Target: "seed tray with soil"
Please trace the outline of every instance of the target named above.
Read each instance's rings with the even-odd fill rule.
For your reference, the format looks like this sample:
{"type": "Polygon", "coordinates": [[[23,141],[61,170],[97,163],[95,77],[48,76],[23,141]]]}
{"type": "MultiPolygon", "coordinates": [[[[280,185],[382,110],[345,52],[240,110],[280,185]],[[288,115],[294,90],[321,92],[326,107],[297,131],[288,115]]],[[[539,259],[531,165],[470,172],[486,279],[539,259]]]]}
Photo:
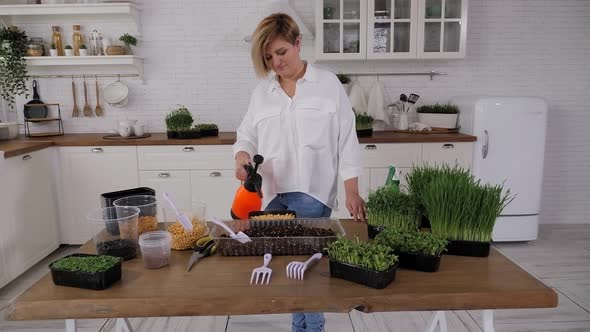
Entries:
{"type": "Polygon", "coordinates": [[[222,228],[215,226],[211,232],[211,236],[217,241],[218,252],[225,256],[257,256],[269,253],[276,255],[306,255],[321,252],[331,242],[336,240],[338,236],[344,236],[345,232],[338,219],[324,218],[312,218],[310,219],[292,219],[288,225],[279,224],[262,227],[251,227],[249,222],[244,220],[226,221],[227,225],[235,232],[242,231],[249,236],[252,241],[244,244],[230,238],[222,228]]]}
{"type": "Polygon", "coordinates": [[[137,249],[138,245],[133,241],[126,239],[116,239],[97,243],[96,246],[97,253],[100,255],[107,255],[111,256],[120,257],[124,259],[124,260],[128,260],[136,257],[137,253],[137,249]]]}

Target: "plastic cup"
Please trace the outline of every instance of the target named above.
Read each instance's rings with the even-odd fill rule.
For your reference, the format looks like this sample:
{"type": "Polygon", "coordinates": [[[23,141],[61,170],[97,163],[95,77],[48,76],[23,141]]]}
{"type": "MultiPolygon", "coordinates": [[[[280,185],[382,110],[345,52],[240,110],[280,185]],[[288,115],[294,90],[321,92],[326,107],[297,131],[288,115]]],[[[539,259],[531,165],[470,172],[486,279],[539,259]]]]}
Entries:
{"type": "Polygon", "coordinates": [[[206,203],[203,201],[197,200],[193,200],[191,203],[191,208],[192,216],[200,221],[200,222],[205,223],[206,215],[206,203]]]}
{"type": "Polygon", "coordinates": [[[136,257],[138,244],[138,225],[139,207],[109,207],[92,210],[86,217],[92,231],[93,240],[98,254],[120,257],[126,260],[136,257]]]}
{"type": "Polygon", "coordinates": [[[141,251],[144,267],[151,269],[157,269],[169,265],[171,249],[171,234],[166,231],[153,231],[151,232],[147,232],[139,236],[139,244],[141,251]]]}
{"type": "Polygon", "coordinates": [[[113,205],[118,208],[122,207],[133,206],[139,208],[140,210],[138,221],[138,234],[140,235],[146,232],[158,230],[157,205],[157,200],[155,196],[151,195],[136,195],[121,198],[114,201],[113,205]]]}

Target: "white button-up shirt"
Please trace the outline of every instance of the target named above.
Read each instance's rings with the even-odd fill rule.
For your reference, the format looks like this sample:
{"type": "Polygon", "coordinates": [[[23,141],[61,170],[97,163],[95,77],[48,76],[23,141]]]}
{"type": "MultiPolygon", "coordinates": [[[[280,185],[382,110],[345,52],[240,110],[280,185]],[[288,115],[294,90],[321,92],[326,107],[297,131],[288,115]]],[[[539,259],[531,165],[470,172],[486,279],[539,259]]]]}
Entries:
{"type": "Polygon", "coordinates": [[[256,153],[264,156],[264,162],[259,167],[259,172],[263,178],[263,187],[264,206],[279,193],[300,192],[308,194],[333,209],[337,208],[336,196],[338,175],[345,180],[361,175],[360,150],[355,128],[355,117],[348,98],[342,85],[334,74],[308,64],[304,76],[296,82],[296,93],[292,99],[282,90],[276,74],[259,83],[252,94],[248,110],[237,132],[237,140],[233,147],[234,155],[240,151],[248,152],[252,158],[256,153]]]}

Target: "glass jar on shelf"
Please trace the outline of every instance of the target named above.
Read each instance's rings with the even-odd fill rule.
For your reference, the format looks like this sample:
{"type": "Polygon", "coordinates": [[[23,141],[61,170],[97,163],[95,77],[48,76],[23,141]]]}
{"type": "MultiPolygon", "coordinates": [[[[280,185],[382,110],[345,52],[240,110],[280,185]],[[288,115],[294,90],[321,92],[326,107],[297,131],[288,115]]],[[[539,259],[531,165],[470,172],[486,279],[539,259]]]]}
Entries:
{"type": "Polygon", "coordinates": [[[41,56],[48,55],[45,51],[45,41],[41,38],[37,37],[33,37],[31,38],[30,39],[29,44],[27,48],[27,56],[41,56]]]}

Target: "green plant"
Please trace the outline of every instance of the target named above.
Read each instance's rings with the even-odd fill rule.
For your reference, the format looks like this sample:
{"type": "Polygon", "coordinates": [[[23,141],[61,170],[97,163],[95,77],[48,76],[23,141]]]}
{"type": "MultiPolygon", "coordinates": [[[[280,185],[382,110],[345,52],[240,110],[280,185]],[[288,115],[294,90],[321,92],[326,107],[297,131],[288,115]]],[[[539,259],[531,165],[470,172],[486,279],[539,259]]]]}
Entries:
{"type": "Polygon", "coordinates": [[[50,48],[51,49],[55,50],[56,48],[56,47],[55,43],[51,43],[50,48]]]}
{"type": "Polygon", "coordinates": [[[71,45],[67,45],[63,48],[66,49],[73,49],[71,45]]]}
{"type": "Polygon", "coordinates": [[[372,123],[373,125],[374,118],[366,112],[358,113],[355,112],[355,116],[356,130],[361,130],[368,129],[372,128],[372,123]]]}
{"type": "MultiPolygon", "coordinates": [[[[405,178],[407,185],[408,193],[413,195],[416,199],[417,203],[417,207],[421,214],[425,215],[423,200],[423,193],[425,189],[431,181],[444,171],[442,168],[435,167],[431,167],[427,165],[414,166],[411,172],[405,174],[405,178]]],[[[458,169],[456,169],[457,172],[462,172],[458,169]]]]}
{"type": "Polygon", "coordinates": [[[28,79],[25,56],[29,39],[24,31],[20,31],[15,27],[0,29],[0,96],[7,101],[9,106],[15,106],[15,95],[25,94],[25,98],[28,98],[28,91],[26,83],[28,79]]]}
{"type": "Polygon", "coordinates": [[[351,81],[350,77],[348,75],[341,73],[340,73],[336,75],[339,80],[341,83],[342,84],[349,84],[351,81]]]}
{"type": "Polygon", "coordinates": [[[397,256],[391,253],[391,249],[386,246],[374,243],[361,242],[358,238],[354,241],[348,240],[344,238],[339,238],[338,240],[329,244],[327,249],[329,257],[335,261],[380,272],[385,271],[397,264],[398,260],[397,256]]]}
{"type": "Polygon", "coordinates": [[[425,113],[446,114],[457,114],[459,113],[459,109],[456,105],[448,104],[439,104],[437,103],[433,105],[423,105],[417,108],[416,112],[419,113],[425,113]]]}
{"type": "Polygon", "coordinates": [[[421,190],[422,201],[425,213],[431,223],[431,230],[433,234],[451,240],[459,240],[481,242],[489,242],[496,219],[503,209],[513,198],[508,190],[504,191],[503,185],[497,185],[483,184],[472,176],[469,171],[457,166],[452,168],[444,164],[434,173],[436,174],[421,190]]]}
{"type": "Polygon", "coordinates": [[[126,33],[118,39],[120,40],[120,41],[128,45],[137,46],[137,39],[131,35],[126,33]]]}
{"type": "Polygon", "coordinates": [[[382,186],[375,191],[370,193],[366,204],[368,216],[367,223],[373,226],[387,227],[405,230],[417,230],[420,222],[420,213],[418,209],[418,203],[415,196],[398,191],[393,190],[391,186],[382,186]]]}
{"type": "Polygon", "coordinates": [[[446,250],[447,240],[443,238],[440,238],[429,232],[407,231],[399,230],[388,228],[379,233],[375,238],[375,242],[389,247],[396,252],[402,252],[426,256],[439,256],[446,250]]]}
{"type": "Polygon", "coordinates": [[[213,130],[218,129],[218,127],[217,125],[212,123],[211,124],[207,124],[203,123],[205,124],[198,124],[194,127],[198,130],[213,130]]]}
{"type": "Polygon", "coordinates": [[[53,263],[52,262],[52,267],[59,270],[68,271],[74,271],[92,273],[106,271],[121,261],[122,258],[104,255],[97,256],[75,256],[65,257],[53,263]]]}
{"type": "Polygon", "coordinates": [[[192,115],[188,109],[183,105],[178,105],[178,107],[167,115],[165,119],[166,125],[168,131],[187,131],[191,130],[191,127],[194,121],[192,115]]]}
{"type": "Polygon", "coordinates": [[[80,46],[80,49],[87,49],[86,44],[85,46],[84,44],[80,46]]]}

